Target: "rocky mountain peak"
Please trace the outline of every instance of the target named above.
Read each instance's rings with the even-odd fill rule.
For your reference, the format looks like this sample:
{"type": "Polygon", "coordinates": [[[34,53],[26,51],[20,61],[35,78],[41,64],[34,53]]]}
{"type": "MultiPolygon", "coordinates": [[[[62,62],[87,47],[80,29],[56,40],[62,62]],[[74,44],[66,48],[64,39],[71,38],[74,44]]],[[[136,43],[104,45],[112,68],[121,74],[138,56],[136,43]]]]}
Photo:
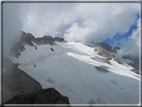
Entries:
{"type": "Polygon", "coordinates": [[[49,36],[46,35],[42,37],[35,38],[31,33],[25,33],[26,32],[22,31],[21,30],[22,34],[18,36],[21,36],[20,40],[16,42],[14,42],[12,47],[11,48],[9,55],[11,56],[12,55],[16,57],[17,59],[20,54],[20,52],[25,50],[24,44],[25,45],[29,45],[34,47],[34,46],[33,42],[34,43],[37,45],[48,44],[52,45],[56,45],[55,41],[60,42],[64,42],[64,39],[62,38],[57,37],[53,38],[52,36],[48,35],[49,36]]]}

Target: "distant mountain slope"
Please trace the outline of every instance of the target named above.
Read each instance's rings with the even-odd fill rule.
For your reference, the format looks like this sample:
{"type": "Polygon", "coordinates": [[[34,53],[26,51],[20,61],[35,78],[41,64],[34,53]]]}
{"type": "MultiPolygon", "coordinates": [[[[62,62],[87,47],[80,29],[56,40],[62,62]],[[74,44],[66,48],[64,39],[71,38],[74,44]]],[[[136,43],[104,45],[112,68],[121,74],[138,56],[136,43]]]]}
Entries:
{"type": "Polygon", "coordinates": [[[117,46],[113,46],[102,42],[100,43],[95,44],[98,45],[105,49],[107,51],[113,53],[113,52],[116,53],[118,52],[116,51],[120,49],[121,48],[117,46]]]}
{"type": "MultiPolygon", "coordinates": [[[[133,61],[131,63],[129,60],[129,63],[126,63],[133,67],[137,70],[139,70],[139,57],[134,56],[130,55],[118,55],[122,57],[120,59],[124,61],[126,59],[133,61]]],[[[102,43],[98,43],[94,44],[92,41],[92,45],[95,45],[100,46],[107,51],[113,54],[117,54],[117,51],[121,49],[121,47],[112,45],[106,43],[100,42],[102,43]]]]}

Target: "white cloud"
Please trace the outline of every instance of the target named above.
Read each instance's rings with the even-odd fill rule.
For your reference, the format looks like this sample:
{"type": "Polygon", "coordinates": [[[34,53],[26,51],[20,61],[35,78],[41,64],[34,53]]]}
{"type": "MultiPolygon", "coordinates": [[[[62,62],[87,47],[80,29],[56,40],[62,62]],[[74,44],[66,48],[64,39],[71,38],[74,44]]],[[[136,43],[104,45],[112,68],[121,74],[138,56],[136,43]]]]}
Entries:
{"type": "Polygon", "coordinates": [[[137,22],[137,27],[139,27],[135,30],[133,30],[132,35],[128,37],[128,40],[125,39],[125,38],[120,41],[120,43],[124,46],[120,49],[122,50],[117,51],[120,53],[124,55],[132,55],[138,57],[139,55],[140,41],[139,37],[140,39],[140,18],[137,22]]]}
{"type": "Polygon", "coordinates": [[[27,6],[27,4],[24,4],[21,6],[21,10],[24,12],[25,16],[22,15],[23,19],[23,26],[24,24],[23,30],[27,32],[31,32],[33,34],[37,37],[40,37],[47,34],[48,35],[55,36],[61,32],[57,31],[60,27],[63,27],[68,24],[73,22],[75,16],[70,12],[71,10],[71,6],[68,4],[61,4],[61,5],[57,3],[50,3],[44,4],[40,3],[42,4],[32,4],[27,8],[29,9],[23,7],[27,6]],[[27,19],[26,21],[24,20],[27,19]],[[69,9],[66,9],[67,8],[69,9]],[[67,14],[68,13],[70,14],[67,14]]]}
{"type": "Polygon", "coordinates": [[[137,22],[137,27],[139,27],[135,30],[133,30],[133,32],[131,36],[131,37],[135,42],[138,47],[140,47],[140,38],[139,40],[140,34],[140,18],[137,22]]]}
{"type": "Polygon", "coordinates": [[[80,27],[79,28],[78,23],[73,23],[71,27],[67,30],[66,31],[65,35],[64,33],[65,40],[74,41],[76,41],[85,42],[86,38],[90,31],[88,28],[84,27],[80,27]]]}
{"type": "Polygon", "coordinates": [[[33,4],[29,4],[31,5],[23,4],[21,6],[22,14],[23,26],[24,24],[23,30],[27,32],[30,32],[36,36],[36,37],[46,35],[56,36],[63,33],[62,31],[66,32],[63,34],[69,41],[73,40],[77,40],[77,39],[89,41],[92,40],[102,41],[106,39],[107,38],[113,38],[113,37],[116,33],[120,33],[122,34],[127,32],[132,24],[134,24],[136,20],[137,14],[139,10],[139,3],[46,3],[42,4],[42,3],[38,4],[37,3],[33,4]],[[71,25],[74,23],[78,23],[78,26],[76,30],[81,28],[82,27],[86,29],[88,29],[89,32],[84,35],[83,35],[78,38],[69,32],[68,31],[68,35],[67,34],[66,30],[69,29],[73,29],[71,25]],[[70,25],[70,28],[66,27],[70,25]],[[70,36],[72,37],[66,37],[70,36]]]}

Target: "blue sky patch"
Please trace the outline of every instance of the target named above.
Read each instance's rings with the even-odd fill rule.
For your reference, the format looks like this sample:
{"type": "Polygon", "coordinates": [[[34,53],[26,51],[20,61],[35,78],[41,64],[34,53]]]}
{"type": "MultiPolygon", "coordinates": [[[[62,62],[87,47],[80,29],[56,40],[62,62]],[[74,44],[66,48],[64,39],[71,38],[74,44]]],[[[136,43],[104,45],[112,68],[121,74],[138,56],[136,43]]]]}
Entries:
{"type": "MultiPolygon", "coordinates": [[[[127,33],[123,33],[123,35],[122,35],[118,33],[113,36],[113,39],[111,39],[107,38],[107,39],[103,41],[105,43],[119,46],[123,46],[119,43],[120,40],[124,38],[127,39],[128,39],[128,37],[132,35],[134,29],[135,31],[138,27],[137,26],[137,20],[130,28],[128,32],[127,33]]],[[[140,19],[139,18],[139,14],[137,14],[137,19],[136,20],[140,19]]]]}

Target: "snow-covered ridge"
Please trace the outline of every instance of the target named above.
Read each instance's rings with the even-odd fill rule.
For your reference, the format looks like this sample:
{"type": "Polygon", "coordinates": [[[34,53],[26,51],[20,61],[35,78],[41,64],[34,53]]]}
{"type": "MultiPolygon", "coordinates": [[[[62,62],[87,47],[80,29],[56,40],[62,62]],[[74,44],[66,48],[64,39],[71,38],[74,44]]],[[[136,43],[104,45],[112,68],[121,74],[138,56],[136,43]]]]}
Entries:
{"type": "Polygon", "coordinates": [[[25,50],[20,52],[19,58],[13,56],[9,57],[14,63],[21,63],[18,67],[24,71],[38,81],[44,89],[46,88],[53,87],[58,90],[61,94],[69,97],[69,102],[72,104],[139,104],[139,84],[140,76],[131,71],[132,67],[123,65],[118,63],[112,59],[110,61],[111,65],[104,63],[101,59],[103,56],[98,55],[98,53],[94,51],[94,47],[89,47],[81,43],[71,42],[59,42],[55,41],[56,45],[44,44],[40,45],[34,44],[37,48],[28,45],[24,45],[25,50]],[[103,70],[107,70],[109,72],[103,72],[103,70]]]}

